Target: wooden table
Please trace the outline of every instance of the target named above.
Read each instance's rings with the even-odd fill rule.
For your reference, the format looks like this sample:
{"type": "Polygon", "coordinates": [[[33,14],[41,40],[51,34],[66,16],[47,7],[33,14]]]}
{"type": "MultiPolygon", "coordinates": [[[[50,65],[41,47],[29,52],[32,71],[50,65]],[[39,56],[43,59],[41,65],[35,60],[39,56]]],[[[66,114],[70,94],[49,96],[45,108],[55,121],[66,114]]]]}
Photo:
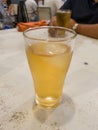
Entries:
{"type": "Polygon", "coordinates": [[[23,36],[21,32],[19,32],[15,29],[6,30],[0,31],[0,130],[98,130],[98,40],[83,36],[79,35],[76,37],[75,42],[76,42],[75,49],[70,67],[65,81],[63,93],[63,99],[61,105],[55,109],[51,111],[42,109],[37,106],[33,103],[34,96],[34,92],[33,83],[29,69],[25,53],[24,42],[23,36]]]}

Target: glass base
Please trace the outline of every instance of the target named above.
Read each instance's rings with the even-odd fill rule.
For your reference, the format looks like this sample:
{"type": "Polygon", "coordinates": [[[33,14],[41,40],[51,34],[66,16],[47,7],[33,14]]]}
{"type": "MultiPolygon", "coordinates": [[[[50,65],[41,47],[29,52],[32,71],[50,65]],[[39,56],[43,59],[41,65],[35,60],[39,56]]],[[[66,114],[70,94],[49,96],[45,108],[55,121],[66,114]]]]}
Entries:
{"type": "Polygon", "coordinates": [[[61,102],[61,98],[57,98],[59,99],[50,97],[42,98],[36,97],[35,101],[37,105],[38,105],[43,108],[48,109],[56,108],[60,103],[61,102]]]}

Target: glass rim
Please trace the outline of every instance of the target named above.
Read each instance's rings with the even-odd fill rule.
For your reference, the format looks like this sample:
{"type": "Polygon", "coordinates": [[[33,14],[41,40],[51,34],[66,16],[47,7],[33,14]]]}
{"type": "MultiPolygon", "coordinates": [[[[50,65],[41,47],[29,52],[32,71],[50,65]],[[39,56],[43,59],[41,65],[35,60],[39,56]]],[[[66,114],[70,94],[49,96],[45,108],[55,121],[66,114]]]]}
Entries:
{"type": "MultiPolygon", "coordinates": [[[[66,41],[70,39],[70,40],[76,37],[77,33],[73,30],[65,27],[55,26],[39,26],[37,27],[29,28],[24,31],[23,32],[23,36],[26,38],[33,40],[37,40],[46,41],[45,39],[37,38],[28,36],[26,33],[32,30],[42,29],[45,28],[43,29],[48,28],[48,29],[51,28],[56,29],[56,28],[60,29],[65,30],[73,34],[73,35],[66,38],[65,37],[61,37],[63,38],[58,41],[64,41],[65,40],[66,41]]],[[[49,41],[51,41],[50,39],[49,41]]],[[[56,42],[57,42],[57,41],[56,40],[56,42]]]]}

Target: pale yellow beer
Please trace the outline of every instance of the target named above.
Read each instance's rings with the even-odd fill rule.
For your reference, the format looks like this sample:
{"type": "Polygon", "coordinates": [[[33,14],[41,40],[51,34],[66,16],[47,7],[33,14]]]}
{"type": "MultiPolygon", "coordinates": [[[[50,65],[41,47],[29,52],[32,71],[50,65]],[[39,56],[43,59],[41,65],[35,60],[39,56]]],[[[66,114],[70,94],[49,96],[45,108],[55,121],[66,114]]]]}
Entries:
{"type": "Polygon", "coordinates": [[[73,52],[73,44],[72,40],[76,35],[75,31],[63,27],[53,26],[46,26],[44,27],[40,27],[29,29],[23,32],[24,38],[26,43],[25,45],[27,58],[31,73],[34,84],[35,94],[35,100],[36,104],[44,108],[53,108],[57,107],[60,103],[62,99],[63,89],[64,85],[64,81],[69,67],[73,52]],[[65,31],[67,32],[62,34],[64,35],[61,35],[60,31],[65,31]]]}
{"type": "Polygon", "coordinates": [[[59,43],[38,43],[27,47],[26,52],[28,60],[28,61],[31,71],[34,80],[36,95],[36,99],[37,103],[41,105],[41,106],[48,107],[54,107],[58,105],[61,100],[62,95],[62,91],[65,77],[69,67],[72,55],[72,52],[70,47],[66,45],[59,43]]]}

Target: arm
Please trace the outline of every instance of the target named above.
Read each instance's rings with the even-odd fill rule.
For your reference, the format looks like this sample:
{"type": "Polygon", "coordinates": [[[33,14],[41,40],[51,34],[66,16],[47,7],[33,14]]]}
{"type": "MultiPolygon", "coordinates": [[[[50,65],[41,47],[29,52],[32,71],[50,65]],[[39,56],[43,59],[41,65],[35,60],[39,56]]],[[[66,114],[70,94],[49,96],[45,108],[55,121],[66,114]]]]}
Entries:
{"type": "Polygon", "coordinates": [[[92,25],[86,24],[79,24],[76,31],[77,33],[88,36],[95,38],[97,38],[98,40],[98,24],[90,24],[92,25]]]}
{"type": "MultiPolygon", "coordinates": [[[[98,24],[79,24],[77,27],[77,29],[75,31],[79,34],[91,37],[98,39],[98,24]]],[[[71,18],[69,28],[72,28],[76,22],[77,21],[75,21],[72,19],[71,18]]]]}

